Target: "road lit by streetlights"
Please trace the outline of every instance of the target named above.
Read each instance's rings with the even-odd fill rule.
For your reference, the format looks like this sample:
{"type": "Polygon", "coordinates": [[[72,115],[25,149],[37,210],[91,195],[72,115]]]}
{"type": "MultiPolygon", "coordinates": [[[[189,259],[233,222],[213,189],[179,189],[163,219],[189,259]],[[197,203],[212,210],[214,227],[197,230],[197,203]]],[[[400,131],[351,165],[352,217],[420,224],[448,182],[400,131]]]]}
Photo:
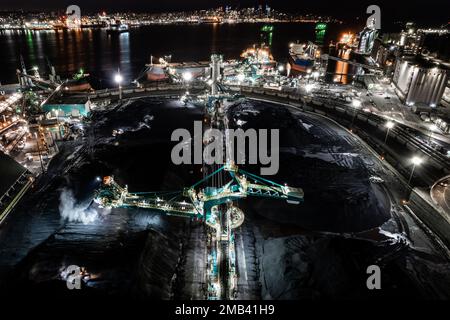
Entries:
{"type": "Polygon", "coordinates": [[[428,143],[432,142],[431,141],[433,132],[437,130],[438,128],[436,124],[432,124],[429,126],[429,130],[430,134],[429,132],[428,143]]]}
{"type": "Polygon", "coordinates": [[[413,165],[410,176],[408,180],[408,185],[409,185],[413,176],[416,166],[418,166],[422,164],[423,163],[423,159],[417,156],[414,156],[411,160],[411,162],[413,165]]]}
{"type": "Polygon", "coordinates": [[[114,81],[118,84],[119,92],[119,99],[121,102],[122,98],[122,87],[121,85],[123,81],[123,77],[120,73],[120,70],[114,77],[114,81]]]}
{"type": "Polygon", "coordinates": [[[390,130],[395,126],[395,123],[391,121],[387,121],[385,125],[385,126],[387,129],[387,130],[384,142],[386,144],[390,130]]]}
{"type": "Polygon", "coordinates": [[[415,165],[419,165],[423,163],[423,159],[416,156],[414,156],[411,160],[412,164],[415,165]]]}
{"type": "Polygon", "coordinates": [[[350,127],[350,131],[353,131],[353,127],[354,121],[355,120],[357,111],[361,106],[362,105],[360,100],[355,99],[355,100],[352,101],[352,105],[354,109],[353,115],[350,127]]]}

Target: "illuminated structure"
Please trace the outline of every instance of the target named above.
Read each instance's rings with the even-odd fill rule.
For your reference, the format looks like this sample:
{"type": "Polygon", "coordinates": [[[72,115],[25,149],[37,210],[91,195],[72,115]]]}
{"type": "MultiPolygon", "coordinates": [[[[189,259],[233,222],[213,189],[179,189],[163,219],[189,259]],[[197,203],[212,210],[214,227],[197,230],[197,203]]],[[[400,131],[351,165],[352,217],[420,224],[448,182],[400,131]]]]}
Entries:
{"type": "Polygon", "coordinates": [[[417,30],[414,23],[410,22],[406,24],[405,29],[400,34],[399,46],[402,48],[402,54],[409,54],[413,55],[418,54],[422,50],[422,46],[424,38],[422,33],[417,30]]]}
{"type": "Polygon", "coordinates": [[[416,56],[406,56],[398,59],[394,73],[393,82],[397,89],[397,93],[402,100],[409,106],[422,105],[432,107],[436,107],[440,102],[447,84],[449,76],[449,69],[442,65],[436,64],[431,60],[416,56]]]}
{"type": "Polygon", "coordinates": [[[232,164],[228,163],[185,190],[177,192],[129,192],[127,186],[122,187],[116,183],[112,177],[104,177],[102,187],[97,190],[94,201],[102,207],[110,208],[115,207],[137,207],[157,210],[164,214],[189,218],[193,220],[202,221],[211,228],[211,239],[208,244],[209,252],[206,263],[207,267],[208,289],[207,299],[232,299],[237,289],[237,277],[235,238],[233,230],[239,227],[244,222],[244,214],[242,210],[233,205],[233,201],[251,196],[285,200],[289,203],[298,204],[303,201],[303,189],[284,186],[245,171],[232,164]],[[224,172],[229,173],[229,181],[221,186],[207,186],[197,190],[196,188],[222,174],[224,172]]]}
{"type": "Polygon", "coordinates": [[[263,45],[260,47],[255,46],[247,49],[241,54],[242,61],[240,65],[240,72],[251,76],[255,78],[259,77],[267,71],[275,67],[276,64],[270,51],[269,47],[263,45]]]}
{"type": "MultiPolygon", "coordinates": [[[[219,228],[219,223],[218,218],[214,213],[214,207],[239,199],[245,198],[248,196],[255,196],[279,199],[283,199],[290,203],[297,204],[303,201],[303,193],[302,189],[284,186],[245,171],[232,164],[226,164],[185,190],[174,192],[142,192],[132,193],[128,192],[127,186],[123,187],[119,186],[112,177],[104,177],[102,187],[96,192],[95,201],[102,207],[108,208],[125,207],[139,207],[158,210],[168,215],[180,216],[204,221],[209,225],[215,229],[219,228]],[[202,189],[196,190],[198,186],[210,180],[215,176],[221,173],[222,171],[229,172],[230,181],[220,188],[207,187],[202,189]],[[176,201],[180,198],[184,198],[184,201],[176,201]]],[[[243,221],[243,217],[235,220],[232,224],[233,228],[238,227],[243,221]]]]}
{"type": "Polygon", "coordinates": [[[395,61],[397,57],[398,52],[398,48],[395,44],[383,42],[380,38],[375,39],[373,49],[372,48],[371,56],[378,66],[380,66],[384,71],[386,75],[391,75],[395,66],[395,61]]]}
{"type": "Polygon", "coordinates": [[[269,45],[267,46],[272,46],[273,40],[273,36],[274,26],[272,25],[264,25],[261,29],[261,37],[262,43],[269,45]]]}
{"type": "Polygon", "coordinates": [[[315,29],[316,43],[321,44],[323,44],[327,28],[327,24],[322,22],[320,22],[316,24],[315,29]]]}
{"type": "Polygon", "coordinates": [[[213,54],[211,57],[211,66],[210,64],[211,70],[211,78],[212,82],[211,87],[211,94],[215,96],[218,92],[217,84],[220,79],[220,73],[223,61],[223,57],[222,56],[217,54],[213,54]]]}
{"type": "Polygon", "coordinates": [[[341,46],[344,48],[351,48],[355,46],[356,46],[356,35],[350,32],[346,32],[348,33],[343,33],[338,42],[340,48],[341,46]]]}
{"type": "Polygon", "coordinates": [[[359,36],[359,42],[358,51],[363,54],[370,54],[372,50],[374,42],[379,32],[375,29],[365,27],[361,32],[359,36]]]}
{"type": "Polygon", "coordinates": [[[57,93],[45,102],[42,106],[42,110],[45,112],[50,112],[52,116],[59,117],[73,117],[88,116],[90,112],[91,108],[91,102],[89,98],[81,96],[64,96],[61,94],[57,93]]]}

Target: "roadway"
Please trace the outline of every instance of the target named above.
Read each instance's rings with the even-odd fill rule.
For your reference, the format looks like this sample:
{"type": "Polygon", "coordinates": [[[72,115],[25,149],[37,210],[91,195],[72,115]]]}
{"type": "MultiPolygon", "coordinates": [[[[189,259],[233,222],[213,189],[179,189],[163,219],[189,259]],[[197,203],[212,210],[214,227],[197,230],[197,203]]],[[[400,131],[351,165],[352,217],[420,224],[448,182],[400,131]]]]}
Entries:
{"type": "Polygon", "coordinates": [[[437,204],[448,214],[450,214],[450,177],[448,176],[440,180],[431,188],[430,193],[432,200],[437,204]]]}

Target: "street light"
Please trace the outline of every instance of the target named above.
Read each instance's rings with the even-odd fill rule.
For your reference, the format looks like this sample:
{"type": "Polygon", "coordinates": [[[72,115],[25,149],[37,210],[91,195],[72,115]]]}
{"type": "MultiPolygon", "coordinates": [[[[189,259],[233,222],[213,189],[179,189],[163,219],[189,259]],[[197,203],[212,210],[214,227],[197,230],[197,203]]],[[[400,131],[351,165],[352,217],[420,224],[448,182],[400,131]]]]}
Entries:
{"type": "Polygon", "coordinates": [[[387,121],[389,122],[386,122],[385,126],[387,129],[387,130],[384,142],[386,144],[390,130],[395,126],[395,123],[391,121],[387,121]]]}
{"type": "Polygon", "coordinates": [[[361,106],[361,101],[356,99],[352,101],[352,105],[354,109],[354,111],[351,124],[350,129],[352,131],[353,126],[355,118],[356,118],[357,111],[361,106]]]}
{"type": "Polygon", "coordinates": [[[319,71],[314,71],[312,74],[313,78],[317,81],[320,75],[319,71]]]}
{"type": "Polygon", "coordinates": [[[411,162],[413,165],[410,176],[408,181],[408,185],[409,185],[413,176],[416,166],[421,165],[423,163],[423,159],[416,156],[414,156],[411,160],[411,162]]]}
{"type": "Polygon", "coordinates": [[[436,124],[431,124],[429,127],[429,132],[430,132],[429,134],[428,143],[432,142],[431,141],[433,132],[437,130],[438,128],[436,124]]]}
{"type": "Polygon", "coordinates": [[[356,99],[352,101],[352,105],[354,108],[358,108],[361,107],[361,102],[360,100],[356,100],[356,99]]]}
{"type": "Polygon", "coordinates": [[[192,73],[190,72],[184,72],[182,75],[183,79],[187,82],[191,81],[193,77],[192,73]]]}
{"type": "Polygon", "coordinates": [[[40,137],[38,136],[38,132],[34,132],[34,134],[36,141],[39,157],[41,168],[41,173],[44,173],[44,167],[43,162],[42,155],[40,147],[39,142],[40,137]]]}
{"type": "MultiPolygon", "coordinates": [[[[193,74],[191,72],[187,71],[185,72],[183,72],[182,77],[186,86],[186,93],[184,94],[188,95],[189,93],[189,83],[193,78],[193,74]]],[[[213,85],[214,81],[213,82],[211,85],[213,85]]]]}
{"type": "Polygon", "coordinates": [[[312,84],[306,84],[305,87],[305,89],[307,93],[311,92],[314,87],[314,85],[312,84]]]}
{"type": "Polygon", "coordinates": [[[121,102],[122,98],[122,87],[121,85],[123,81],[123,77],[120,73],[120,71],[117,71],[119,72],[115,75],[114,80],[118,85],[119,91],[119,99],[121,102]]]}

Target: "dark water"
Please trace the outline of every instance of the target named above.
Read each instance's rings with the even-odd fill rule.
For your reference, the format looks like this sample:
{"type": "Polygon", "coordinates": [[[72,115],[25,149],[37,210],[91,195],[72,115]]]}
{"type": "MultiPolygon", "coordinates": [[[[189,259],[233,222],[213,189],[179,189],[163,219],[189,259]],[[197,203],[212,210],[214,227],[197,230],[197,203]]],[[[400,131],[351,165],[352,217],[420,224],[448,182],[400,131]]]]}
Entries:
{"type": "MultiPolygon", "coordinates": [[[[110,83],[114,73],[120,68],[127,81],[132,81],[149,61],[151,55],[158,57],[165,55],[172,54],[172,61],[194,61],[209,60],[211,53],[222,53],[226,59],[238,58],[240,54],[245,48],[261,42],[261,31],[262,24],[247,24],[227,25],[206,24],[202,25],[182,25],[152,26],[134,29],[129,32],[118,35],[107,35],[106,31],[98,29],[46,31],[0,31],[0,67],[2,71],[0,75],[0,82],[5,83],[16,82],[15,72],[20,66],[20,55],[23,56],[26,66],[30,69],[34,66],[38,66],[41,73],[45,74],[49,73],[48,61],[55,66],[57,73],[63,77],[69,77],[81,68],[92,75],[93,79],[101,85],[105,86],[110,83]]],[[[275,59],[282,61],[287,60],[289,42],[295,41],[315,41],[315,24],[297,24],[286,23],[274,25],[274,31],[272,37],[272,51],[275,59]]],[[[329,24],[324,40],[325,44],[331,40],[336,41],[340,33],[350,30],[345,26],[329,24]]]]}

